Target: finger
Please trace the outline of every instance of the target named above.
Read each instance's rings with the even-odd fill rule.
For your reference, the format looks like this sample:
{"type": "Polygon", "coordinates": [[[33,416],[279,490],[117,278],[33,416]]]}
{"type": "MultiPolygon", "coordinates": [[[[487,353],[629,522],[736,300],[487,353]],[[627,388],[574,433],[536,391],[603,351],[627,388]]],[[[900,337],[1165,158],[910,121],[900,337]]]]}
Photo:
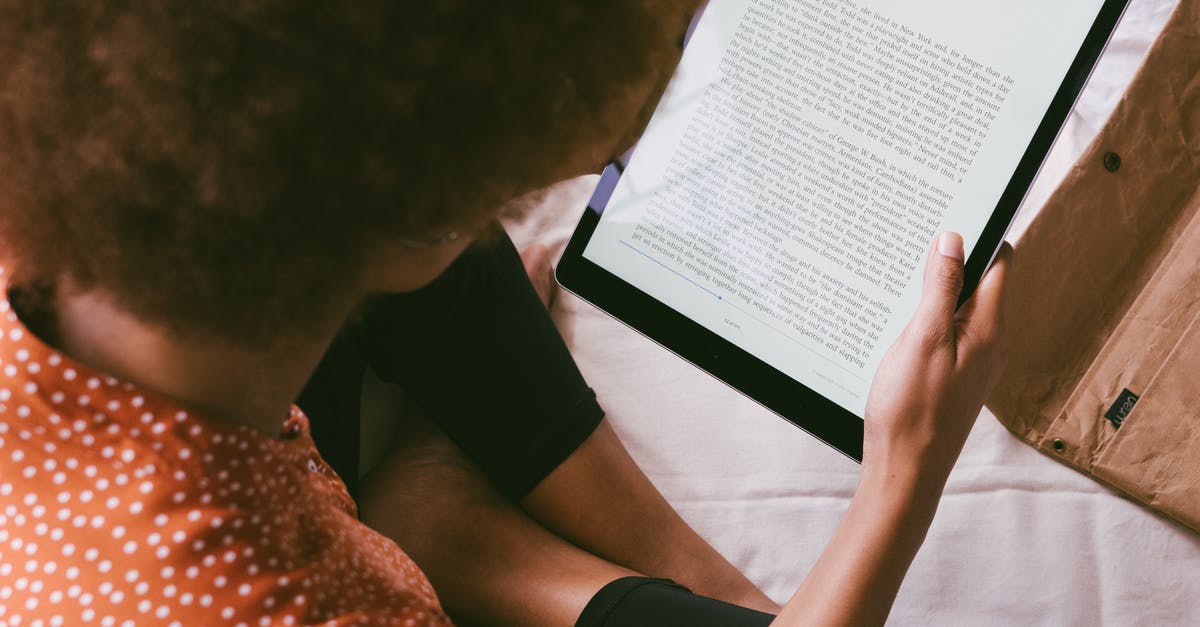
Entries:
{"type": "Polygon", "coordinates": [[[977,291],[972,297],[973,302],[969,316],[963,323],[963,328],[974,341],[982,343],[993,341],[1002,336],[1005,327],[1006,303],[1008,291],[1008,279],[1012,261],[1012,248],[1006,241],[997,254],[995,261],[983,279],[977,291]]]}
{"type": "Polygon", "coordinates": [[[925,267],[923,292],[914,321],[932,333],[943,333],[952,328],[958,300],[963,285],[964,263],[963,239],[957,233],[945,232],[938,235],[933,244],[925,267]]]}

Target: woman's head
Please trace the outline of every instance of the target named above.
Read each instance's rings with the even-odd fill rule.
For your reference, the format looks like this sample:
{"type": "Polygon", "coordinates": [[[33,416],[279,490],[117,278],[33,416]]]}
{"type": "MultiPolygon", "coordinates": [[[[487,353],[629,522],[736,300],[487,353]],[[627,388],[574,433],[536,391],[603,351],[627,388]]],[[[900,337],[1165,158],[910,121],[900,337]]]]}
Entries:
{"type": "Polygon", "coordinates": [[[600,6],[579,0],[542,0],[514,3],[466,1],[318,3],[283,0],[35,3],[5,0],[0,3],[0,236],[18,281],[49,284],[67,275],[74,286],[105,291],[134,314],[181,332],[213,333],[238,342],[306,329],[336,292],[362,291],[367,264],[402,240],[430,240],[455,230],[470,230],[492,220],[506,200],[597,166],[616,151],[673,65],[688,11],[687,3],[646,0],[616,0],[600,6]]]}

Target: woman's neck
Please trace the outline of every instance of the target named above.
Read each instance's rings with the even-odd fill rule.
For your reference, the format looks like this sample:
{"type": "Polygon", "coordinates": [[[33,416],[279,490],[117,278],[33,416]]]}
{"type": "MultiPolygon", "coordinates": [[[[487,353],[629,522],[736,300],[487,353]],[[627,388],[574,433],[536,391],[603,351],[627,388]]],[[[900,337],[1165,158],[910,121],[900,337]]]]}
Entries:
{"type": "MultiPolygon", "coordinates": [[[[44,339],[66,355],[90,367],[169,398],[209,415],[252,427],[276,436],[289,410],[340,327],[341,317],[299,341],[279,342],[267,348],[249,349],[220,340],[179,336],[130,314],[102,293],[57,290],[53,319],[44,339]]],[[[348,315],[354,304],[347,301],[344,313],[348,315]]]]}

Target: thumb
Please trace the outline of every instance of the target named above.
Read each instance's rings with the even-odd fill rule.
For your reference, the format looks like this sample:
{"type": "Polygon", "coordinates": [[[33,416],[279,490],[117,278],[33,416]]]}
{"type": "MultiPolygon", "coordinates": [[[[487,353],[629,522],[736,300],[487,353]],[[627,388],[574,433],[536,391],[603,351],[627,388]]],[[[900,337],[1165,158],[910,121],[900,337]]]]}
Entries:
{"type": "Polygon", "coordinates": [[[951,232],[943,232],[936,237],[930,251],[924,274],[924,288],[915,321],[928,332],[940,337],[950,337],[949,332],[953,329],[955,312],[964,281],[964,259],[963,240],[959,234],[951,232]]]}

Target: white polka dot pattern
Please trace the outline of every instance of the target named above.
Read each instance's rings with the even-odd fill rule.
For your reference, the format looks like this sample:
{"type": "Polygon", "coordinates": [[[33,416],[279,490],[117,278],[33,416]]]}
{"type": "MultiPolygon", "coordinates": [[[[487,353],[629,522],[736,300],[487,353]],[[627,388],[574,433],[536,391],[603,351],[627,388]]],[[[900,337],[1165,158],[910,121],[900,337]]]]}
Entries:
{"type": "Polygon", "coordinates": [[[395,544],[358,522],[345,486],[320,458],[309,435],[307,419],[295,407],[276,439],[246,427],[195,415],[166,400],[88,369],[47,347],[21,325],[5,299],[0,303],[0,626],[71,625],[449,625],[425,576],[395,544]]]}

